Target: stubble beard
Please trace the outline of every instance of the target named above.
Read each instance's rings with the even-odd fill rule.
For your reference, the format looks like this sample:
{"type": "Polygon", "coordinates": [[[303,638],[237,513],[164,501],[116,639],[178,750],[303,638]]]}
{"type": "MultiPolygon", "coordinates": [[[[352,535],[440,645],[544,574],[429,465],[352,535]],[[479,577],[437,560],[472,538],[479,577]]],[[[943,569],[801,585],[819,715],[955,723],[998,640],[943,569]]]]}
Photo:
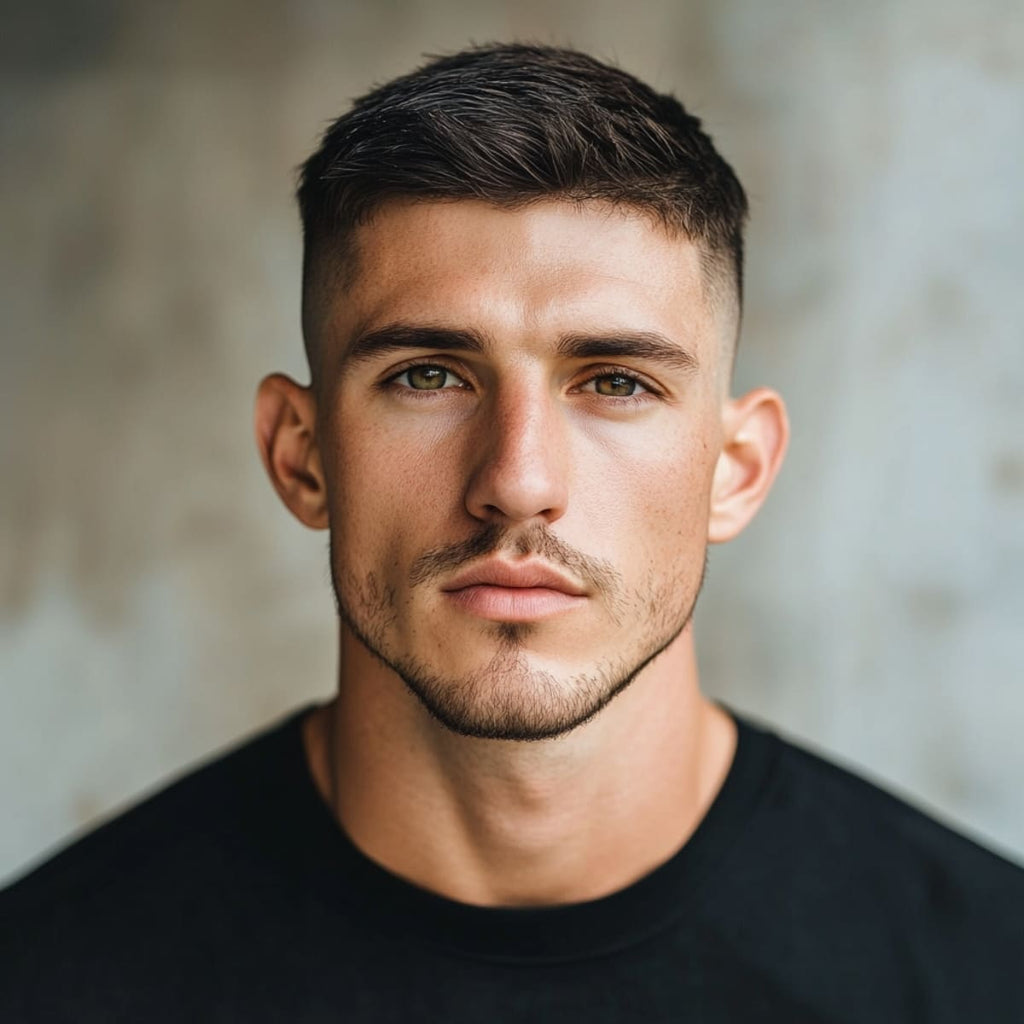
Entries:
{"type": "MultiPolygon", "coordinates": [[[[682,633],[690,621],[706,575],[706,552],[697,581],[684,573],[658,583],[651,574],[645,585],[629,592],[607,593],[605,602],[614,624],[634,622],[639,636],[622,640],[629,649],[619,657],[608,656],[583,671],[562,676],[530,665],[526,643],[538,626],[519,623],[481,623],[493,635],[494,654],[484,667],[458,675],[440,675],[426,663],[400,651],[388,637],[397,618],[397,597],[373,572],[360,579],[345,570],[332,572],[338,615],[349,630],[378,661],[397,675],[430,715],[448,730],[462,736],[491,740],[538,741],[565,735],[594,718],[682,633]]],[[[501,532],[492,530],[469,542],[448,548],[448,563],[466,552],[467,558],[502,548],[501,532]]],[[[551,548],[551,542],[538,544],[519,541],[518,551],[551,548]]],[[[603,586],[613,588],[615,571],[603,570],[603,586]]],[[[416,563],[446,560],[430,552],[416,563]]]]}

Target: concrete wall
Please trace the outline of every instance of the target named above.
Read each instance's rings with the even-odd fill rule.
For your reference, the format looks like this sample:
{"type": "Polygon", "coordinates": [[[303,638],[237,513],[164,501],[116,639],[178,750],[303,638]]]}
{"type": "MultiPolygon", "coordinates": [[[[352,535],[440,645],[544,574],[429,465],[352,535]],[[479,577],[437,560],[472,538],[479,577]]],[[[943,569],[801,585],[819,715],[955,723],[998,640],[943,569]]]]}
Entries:
{"type": "Polygon", "coordinates": [[[1024,850],[1024,691],[1024,350],[1024,202],[1024,15],[1017,1],[848,3],[795,0],[382,2],[192,0],[175,4],[123,3],[5,3],[0,103],[3,337],[0,382],[0,874],[11,874],[53,845],[215,747],[332,688],[335,638],[324,539],[291,522],[264,480],[251,440],[250,405],[258,377],[278,367],[305,379],[298,325],[299,243],[291,176],[325,122],[370,84],[409,68],[421,55],[496,37],[576,43],[680,94],[703,117],[752,193],[748,310],[737,385],[773,384],[789,397],[795,436],[788,464],[763,516],[736,544],[715,552],[698,620],[708,690],[870,773],[1019,857],[1024,850]]]}

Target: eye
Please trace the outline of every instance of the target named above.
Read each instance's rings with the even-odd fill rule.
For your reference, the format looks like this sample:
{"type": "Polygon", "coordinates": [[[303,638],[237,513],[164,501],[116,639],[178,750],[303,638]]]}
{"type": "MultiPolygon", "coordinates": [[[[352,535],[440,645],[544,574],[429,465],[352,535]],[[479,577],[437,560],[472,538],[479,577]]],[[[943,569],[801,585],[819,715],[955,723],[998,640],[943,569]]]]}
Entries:
{"type": "Polygon", "coordinates": [[[630,397],[648,390],[636,377],[622,372],[615,372],[598,375],[594,377],[584,385],[585,389],[590,390],[592,385],[593,392],[606,397],[630,397]]]}
{"type": "Polygon", "coordinates": [[[391,381],[407,388],[418,391],[439,390],[450,388],[464,388],[468,386],[464,380],[451,371],[442,366],[431,364],[421,364],[412,366],[391,378],[391,381]]]}

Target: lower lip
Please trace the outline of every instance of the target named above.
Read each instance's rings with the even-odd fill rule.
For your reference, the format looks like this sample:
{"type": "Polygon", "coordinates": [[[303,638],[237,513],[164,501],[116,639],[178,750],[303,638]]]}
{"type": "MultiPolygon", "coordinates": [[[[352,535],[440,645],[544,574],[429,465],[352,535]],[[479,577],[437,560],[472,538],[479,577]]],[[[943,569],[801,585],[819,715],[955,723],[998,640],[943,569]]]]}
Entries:
{"type": "Polygon", "coordinates": [[[587,599],[583,597],[548,588],[516,588],[488,585],[476,585],[446,592],[447,597],[464,610],[481,618],[507,622],[527,622],[548,618],[580,606],[587,599]]]}

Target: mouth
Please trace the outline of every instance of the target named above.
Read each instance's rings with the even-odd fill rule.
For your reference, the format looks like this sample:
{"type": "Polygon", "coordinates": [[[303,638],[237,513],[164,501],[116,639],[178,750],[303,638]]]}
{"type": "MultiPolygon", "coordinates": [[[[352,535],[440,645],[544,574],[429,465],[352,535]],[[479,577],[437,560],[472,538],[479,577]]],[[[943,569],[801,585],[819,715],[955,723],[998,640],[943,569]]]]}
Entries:
{"type": "Polygon", "coordinates": [[[579,608],[587,599],[587,590],[576,581],[540,563],[511,563],[492,560],[472,567],[456,576],[441,589],[446,597],[463,610],[477,617],[501,622],[534,622],[579,608]]]}

